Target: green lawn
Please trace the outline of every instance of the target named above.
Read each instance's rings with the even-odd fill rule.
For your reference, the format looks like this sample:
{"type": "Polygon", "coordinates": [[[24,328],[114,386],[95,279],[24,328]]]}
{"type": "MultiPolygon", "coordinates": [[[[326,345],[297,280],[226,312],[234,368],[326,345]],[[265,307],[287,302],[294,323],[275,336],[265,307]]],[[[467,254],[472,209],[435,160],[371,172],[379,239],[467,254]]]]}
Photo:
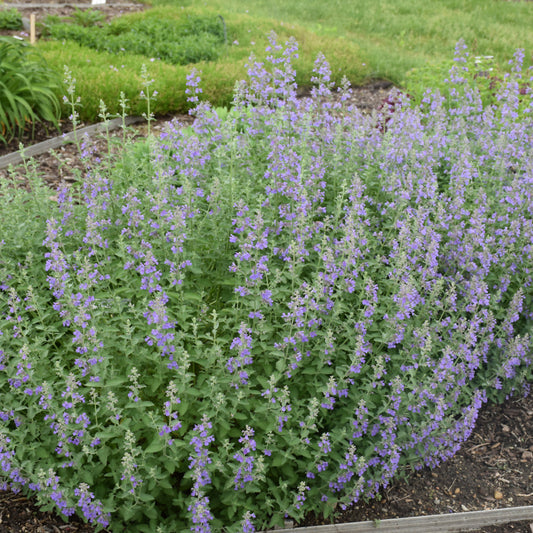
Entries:
{"type": "MultiPolygon", "coordinates": [[[[201,5],[225,14],[246,14],[254,19],[263,21],[268,18],[302,26],[319,36],[325,36],[331,39],[344,38],[360,47],[369,63],[369,74],[373,77],[390,79],[396,83],[401,83],[410,68],[423,66],[428,62],[449,59],[456,42],[462,37],[475,55],[494,55],[497,60],[504,62],[510,57],[516,48],[524,48],[531,61],[533,50],[533,3],[522,1],[514,2],[502,0],[388,0],[294,0],[290,2],[283,0],[204,0],[201,5]]],[[[199,5],[195,0],[152,0],[152,6],[160,4],[186,6],[199,5]]],[[[254,31],[254,24],[249,27],[254,31]]]]}
{"type": "MultiPolygon", "coordinates": [[[[216,106],[227,105],[231,102],[235,81],[245,77],[248,57],[253,51],[259,61],[264,61],[268,32],[274,29],[282,43],[294,35],[300,48],[296,64],[299,86],[309,84],[316,55],[321,50],[331,64],[334,81],[339,82],[345,75],[354,86],[372,79],[387,79],[400,86],[405,85],[409,71],[450,61],[457,41],[464,39],[472,55],[493,56],[502,69],[518,47],[525,49],[526,65],[530,65],[533,51],[533,3],[498,0],[357,0],[342,2],[335,0],[205,0],[200,3],[194,0],[151,0],[152,9],[124,17],[133,21],[148,17],[154,20],[178,20],[188,16],[222,17],[227,29],[227,45],[220,45],[217,61],[201,61],[197,66],[202,73],[204,95],[216,106]]],[[[120,90],[130,99],[130,114],[141,114],[144,103],[139,98],[139,74],[143,63],[148,64],[159,94],[154,110],[159,114],[187,110],[187,103],[184,96],[185,77],[193,66],[172,65],[141,55],[105,53],[59,41],[40,41],[39,46],[50,63],[61,72],[65,63],[73,72],[83,104],[80,112],[84,120],[96,120],[100,99],[104,100],[112,112],[116,112],[120,90]]]]}

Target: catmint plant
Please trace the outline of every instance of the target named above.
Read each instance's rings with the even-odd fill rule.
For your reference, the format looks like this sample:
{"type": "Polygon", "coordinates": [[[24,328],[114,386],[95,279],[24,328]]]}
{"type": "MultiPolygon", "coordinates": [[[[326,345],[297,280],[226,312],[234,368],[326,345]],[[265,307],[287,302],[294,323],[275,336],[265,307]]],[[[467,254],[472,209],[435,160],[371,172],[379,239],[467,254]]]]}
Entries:
{"type": "MultiPolygon", "coordinates": [[[[58,191],[55,203],[36,176],[31,194],[0,184],[0,447],[2,488],[36,495],[38,503],[67,517],[75,513],[101,530],[250,532],[282,524],[287,516],[299,521],[310,511],[330,516],[360,500],[374,497],[400,473],[442,463],[457,451],[470,434],[483,403],[527,392],[532,376],[531,305],[533,232],[531,127],[532,93],[521,94],[526,76],[519,51],[494,103],[486,106],[468,74],[467,48],[459,42],[446,93],[428,90],[418,106],[398,91],[380,111],[367,116],[348,104],[349,84],[335,89],[326,57],[317,57],[310,98],[297,98],[294,65],[299,48],[293,39],[282,45],[271,33],[266,63],[249,58],[247,79],[237,84],[232,111],[217,110],[201,99],[201,76],[193,70],[186,80],[194,125],[171,122],[161,136],[96,164],[89,145],[84,143],[86,170],[81,183],[58,191]]],[[[142,86],[148,105],[154,94],[145,70],[142,86]]]]}

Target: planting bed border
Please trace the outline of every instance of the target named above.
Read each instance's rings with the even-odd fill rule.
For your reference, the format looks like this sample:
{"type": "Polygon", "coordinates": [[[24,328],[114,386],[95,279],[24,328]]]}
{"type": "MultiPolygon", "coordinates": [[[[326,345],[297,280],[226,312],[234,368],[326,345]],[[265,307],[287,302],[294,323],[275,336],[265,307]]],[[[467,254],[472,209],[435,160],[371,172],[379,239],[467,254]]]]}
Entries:
{"type": "MultiPolygon", "coordinates": [[[[30,146],[23,149],[24,156],[18,151],[0,157],[0,169],[6,168],[12,165],[16,165],[21,163],[26,159],[32,157],[37,156],[70,142],[75,142],[76,135],[80,139],[85,135],[90,135],[97,132],[105,131],[106,123],[100,123],[84,127],[72,132],[67,133],[30,146]]],[[[125,124],[126,126],[147,120],[145,118],[137,116],[129,116],[124,119],[118,118],[107,121],[107,127],[109,131],[115,130],[125,124]]]]}
{"type": "Polygon", "coordinates": [[[484,527],[522,521],[533,520],[533,505],[527,506],[455,513],[447,515],[443,514],[360,522],[306,527],[287,529],[275,529],[276,533],[371,533],[375,532],[384,533],[435,533],[456,532],[474,530],[484,527]]]}

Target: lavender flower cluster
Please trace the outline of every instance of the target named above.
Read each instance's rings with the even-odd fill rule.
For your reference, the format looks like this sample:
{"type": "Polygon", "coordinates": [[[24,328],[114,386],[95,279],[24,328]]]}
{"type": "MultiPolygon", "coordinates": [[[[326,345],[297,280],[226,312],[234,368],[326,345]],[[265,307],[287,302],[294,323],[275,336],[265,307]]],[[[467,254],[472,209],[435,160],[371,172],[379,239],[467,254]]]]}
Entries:
{"type": "Polygon", "coordinates": [[[299,48],[293,39],[281,46],[271,34],[267,65],[249,58],[249,80],[237,85],[233,109],[224,115],[202,100],[199,73],[188,76],[188,92],[196,119],[190,128],[174,122],[135,167],[125,159],[91,165],[78,188],[59,190],[57,202],[34,219],[42,238],[19,257],[16,228],[3,227],[0,242],[0,394],[0,478],[4,489],[33,492],[44,506],[51,502],[66,516],[76,513],[99,528],[165,531],[254,531],[312,511],[328,514],[379,493],[404,467],[434,466],[454,454],[469,435],[483,402],[527,391],[532,376],[533,94],[518,95],[526,76],[521,67],[523,54],[518,50],[495,107],[484,107],[476,89],[462,75],[468,50],[459,42],[450,79],[450,100],[428,90],[419,108],[413,108],[404,94],[393,93],[394,108],[366,116],[348,105],[349,83],[334,88],[326,58],[317,57],[312,97],[298,99],[293,62],[299,48]]]}

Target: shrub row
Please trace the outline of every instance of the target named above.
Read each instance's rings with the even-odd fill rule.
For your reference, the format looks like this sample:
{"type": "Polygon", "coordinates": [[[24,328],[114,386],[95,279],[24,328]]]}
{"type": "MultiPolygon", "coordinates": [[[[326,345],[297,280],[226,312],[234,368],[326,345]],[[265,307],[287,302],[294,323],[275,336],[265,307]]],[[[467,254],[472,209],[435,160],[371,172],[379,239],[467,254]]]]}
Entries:
{"type": "Polygon", "coordinates": [[[142,55],[148,58],[157,58],[172,64],[181,65],[193,64],[202,61],[213,61],[218,57],[225,43],[225,27],[222,19],[214,16],[187,15],[180,20],[163,20],[148,16],[130,23],[120,18],[102,26],[87,27],[83,25],[63,22],[50,25],[47,31],[49,37],[58,40],[72,40],[83,46],[96,50],[116,54],[133,54],[142,55]]]}

